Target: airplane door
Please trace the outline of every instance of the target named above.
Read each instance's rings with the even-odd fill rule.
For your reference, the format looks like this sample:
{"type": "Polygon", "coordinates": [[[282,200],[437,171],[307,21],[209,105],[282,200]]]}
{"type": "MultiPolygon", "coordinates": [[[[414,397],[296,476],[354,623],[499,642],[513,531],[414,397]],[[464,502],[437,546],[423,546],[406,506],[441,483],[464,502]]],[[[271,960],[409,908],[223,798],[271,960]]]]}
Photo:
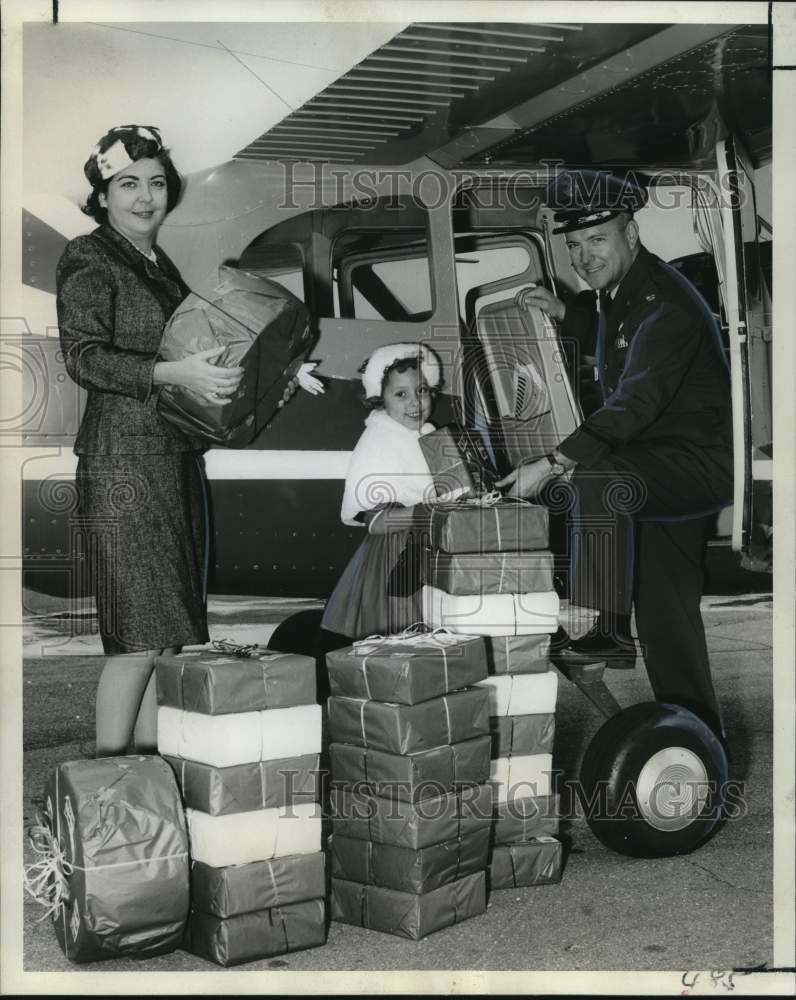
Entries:
{"type": "Polygon", "coordinates": [[[771,299],[761,263],[760,237],[761,221],[758,216],[752,167],[737,142],[730,137],[716,145],[725,278],[725,303],[728,321],[733,412],[734,488],[732,548],[748,556],[753,556],[753,547],[759,539],[759,524],[770,525],[770,485],[773,465],[771,371],[771,299]]]}

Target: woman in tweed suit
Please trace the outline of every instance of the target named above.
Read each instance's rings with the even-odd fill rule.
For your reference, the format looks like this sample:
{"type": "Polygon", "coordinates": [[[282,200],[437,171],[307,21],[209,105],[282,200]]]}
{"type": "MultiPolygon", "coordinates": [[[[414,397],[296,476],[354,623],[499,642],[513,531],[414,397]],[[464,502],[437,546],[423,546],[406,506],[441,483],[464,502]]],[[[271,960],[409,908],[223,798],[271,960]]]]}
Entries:
{"type": "Polygon", "coordinates": [[[160,385],[180,384],[217,402],[236,390],[243,369],[225,369],[212,363],[222,349],[205,351],[176,363],[157,360],[164,323],[189,291],[173,263],[155,243],[160,224],[179,199],[181,181],[155,127],[122,126],[111,130],[99,141],[83,170],[93,188],[84,211],[100,224],[97,229],[68,243],[57,269],[57,304],[61,342],[69,375],[87,391],[86,406],[74,447],[77,456],[79,566],[89,574],[96,599],[101,637],[107,658],[97,690],[97,757],[125,753],[132,735],[137,750],[151,751],[156,745],[156,708],[153,667],[158,652],[208,640],[204,575],[207,513],[200,442],[167,423],[157,411],[160,385]]]}

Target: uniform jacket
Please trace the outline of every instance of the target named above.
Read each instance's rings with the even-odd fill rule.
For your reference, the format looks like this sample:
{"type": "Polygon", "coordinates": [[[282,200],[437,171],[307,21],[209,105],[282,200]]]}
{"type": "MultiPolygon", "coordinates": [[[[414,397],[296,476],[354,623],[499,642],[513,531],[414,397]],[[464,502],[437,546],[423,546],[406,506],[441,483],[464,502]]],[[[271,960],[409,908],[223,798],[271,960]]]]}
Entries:
{"type": "Polygon", "coordinates": [[[157,411],[158,388],[151,383],[165,322],[189,291],[177,269],[162,250],[154,248],[158,263],[152,263],[110,225],[104,225],[69,242],[57,266],[57,304],[60,338],[68,374],[87,391],[86,405],[73,450],[79,454],[160,454],[198,448],[202,445],[165,421],[157,411]]]}
{"type": "MultiPolygon", "coordinates": [[[[713,317],[698,293],[680,274],[642,247],[604,315],[604,335],[597,343],[597,367],[603,399],[602,406],[586,418],[579,428],[559,445],[560,452],[588,468],[613,451],[633,442],[680,444],[685,450],[709,450],[722,457],[731,455],[731,404],[729,372],[713,317]]],[[[568,306],[562,326],[562,337],[577,339],[585,353],[591,353],[596,315],[593,308],[594,294],[586,292],[568,306]]]]}
{"type": "Polygon", "coordinates": [[[398,503],[408,507],[436,495],[432,477],[418,442],[419,437],[436,429],[428,422],[418,431],[405,427],[382,410],[374,410],[367,417],[365,430],[354,448],[347,472],[341,514],[342,523],[354,525],[361,523],[355,515],[386,503],[398,503]]]}

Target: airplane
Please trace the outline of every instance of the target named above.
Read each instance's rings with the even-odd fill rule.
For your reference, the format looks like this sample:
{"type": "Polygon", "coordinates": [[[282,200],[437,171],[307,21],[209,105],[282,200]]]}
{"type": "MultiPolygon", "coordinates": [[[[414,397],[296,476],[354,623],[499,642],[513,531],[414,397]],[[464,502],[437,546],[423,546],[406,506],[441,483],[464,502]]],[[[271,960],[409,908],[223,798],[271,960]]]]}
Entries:
{"type": "MultiPolygon", "coordinates": [[[[435,347],[443,360],[444,387],[433,418],[441,425],[455,420],[483,438],[497,473],[507,471],[513,445],[553,445],[578,423],[587,390],[553,324],[541,320],[536,356],[517,354],[501,365],[479,365],[489,331],[531,283],[570,293],[580,288],[562,239],[553,236],[541,195],[550,177],[562,167],[631,172],[649,188],[649,205],[637,214],[643,240],[656,252],[665,238],[681,250],[667,256],[697,286],[720,323],[732,378],[735,503],[717,518],[715,553],[732,551],[770,585],[772,450],[772,223],[762,206],[772,158],[772,97],[769,29],[763,24],[650,24],[417,22],[403,28],[277,123],[254,137],[227,162],[190,173],[182,201],[168,217],[158,238],[194,291],[209,293],[222,262],[277,281],[307,304],[317,340],[310,355],[326,385],[322,396],[299,392],[245,449],[210,449],[206,455],[212,522],[210,592],[322,598],[329,594],[362,535],[339,520],[347,458],[360,433],[364,417],[358,369],[375,347],[397,341],[424,341],[435,347]],[[545,384],[550,406],[528,414],[527,381],[534,372],[545,384]]],[[[81,392],[66,376],[56,337],[31,334],[19,338],[27,372],[25,444],[40,449],[25,467],[23,482],[23,585],[33,590],[76,597],[70,538],[72,442],[80,417],[81,392]]],[[[54,270],[68,236],[31,211],[24,215],[23,281],[43,305],[54,297],[54,270]]],[[[573,678],[608,716],[619,712],[592,676],[573,678]]],[[[678,851],[703,836],[674,830],[678,851]]]]}
{"type": "MultiPolygon", "coordinates": [[[[412,23],[222,164],[189,174],[183,199],[161,229],[160,240],[194,290],[210,292],[222,261],[274,279],[304,300],[317,327],[313,357],[327,389],[320,397],[300,392],[244,451],[212,449],[206,455],[213,521],[209,592],[326,597],[362,535],[338,520],[347,456],[361,432],[363,417],[357,370],[375,346],[398,340],[424,340],[437,346],[445,360],[445,386],[434,420],[445,424],[457,413],[455,365],[460,339],[489,295],[472,291],[482,286],[514,289],[535,280],[574,291],[579,286],[559,239],[550,237],[540,193],[554,169],[574,167],[635,171],[654,196],[637,218],[652,248],[674,192],[690,194],[679,215],[693,218],[701,250],[675,261],[698,284],[723,324],[731,367],[735,408],[736,503],[716,527],[752,569],[770,570],[771,398],[771,227],[754,206],[755,179],[771,162],[771,83],[766,25],[412,23]]],[[[71,447],[82,407],[82,392],[65,374],[54,328],[22,337],[26,445],[61,446],[57,458],[27,462],[23,487],[23,582],[34,590],[76,597],[69,542],[71,447]]],[[[52,310],[55,266],[67,237],[34,212],[24,212],[22,283],[52,310]]]]}

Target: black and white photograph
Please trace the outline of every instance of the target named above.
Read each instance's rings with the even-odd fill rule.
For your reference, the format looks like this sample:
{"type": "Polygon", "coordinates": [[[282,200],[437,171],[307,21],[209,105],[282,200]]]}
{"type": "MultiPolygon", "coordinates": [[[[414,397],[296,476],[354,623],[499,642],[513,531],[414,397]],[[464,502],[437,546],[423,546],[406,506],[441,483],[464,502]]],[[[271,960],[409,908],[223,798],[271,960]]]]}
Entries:
{"type": "Polygon", "coordinates": [[[792,995],[796,987],[795,761],[796,534],[793,371],[796,9],[786,2],[660,4],[454,1],[385,3],[13,0],[2,8],[2,281],[0,394],[2,668],[0,994],[247,994],[792,995]]]}

